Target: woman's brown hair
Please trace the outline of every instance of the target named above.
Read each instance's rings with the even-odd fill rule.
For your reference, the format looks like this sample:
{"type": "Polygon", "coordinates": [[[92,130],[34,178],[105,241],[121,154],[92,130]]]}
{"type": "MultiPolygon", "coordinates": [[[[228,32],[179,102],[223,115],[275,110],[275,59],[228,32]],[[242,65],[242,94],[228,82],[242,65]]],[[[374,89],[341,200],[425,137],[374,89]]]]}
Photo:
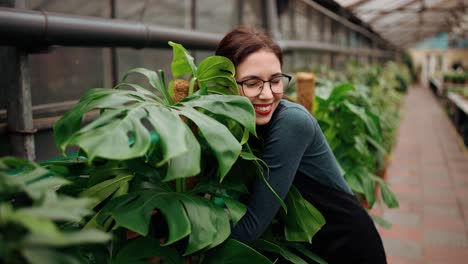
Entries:
{"type": "Polygon", "coordinates": [[[242,26],[232,30],[222,39],[217,48],[215,54],[221,56],[227,57],[233,62],[236,67],[246,58],[251,54],[261,50],[267,50],[273,52],[279,60],[281,65],[283,64],[282,52],[280,48],[265,32],[244,26],[242,26]]]}

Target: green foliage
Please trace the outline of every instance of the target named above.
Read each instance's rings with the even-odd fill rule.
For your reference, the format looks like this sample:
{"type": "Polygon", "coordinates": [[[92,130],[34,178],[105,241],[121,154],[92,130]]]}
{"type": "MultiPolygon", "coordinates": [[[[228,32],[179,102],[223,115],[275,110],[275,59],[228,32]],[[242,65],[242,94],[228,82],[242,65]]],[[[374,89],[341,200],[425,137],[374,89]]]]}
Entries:
{"type": "MultiPolygon", "coordinates": [[[[274,236],[287,240],[310,243],[313,236],[324,224],[323,216],[293,188],[286,201],[292,207],[289,215],[286,205],[269,185],[263,174],[262,161],[254,155],[248,143],[249,135],[256,136],[255,113],[249,100],[239,95],[234,77],[234,66],[227,58],[216,56],[208,57],[196,66],[192,57],[181,45],[170,42],[174,52],[172,71],[174,77],[189,79],[189,96],[177,103],[172,99],[173,80],[167,86],[164,73],[141,68],[130,70],[124,77],[122,82],[112,89],[96,88],[89,90],[76,105],[55,124],[54,133],[56,145],[64,154],[69,146],[78,146],[79,153],[36,164],[14,159],[5,159],[0,161],[0,223],[2,248],[0,258],[8,263],[143,263],[155,258],[167,263],[184,263],[186,255],[202,263],[272,263],[263,253],[272,249],[260,251],[229,238],[231,226],[237,223],[246,212],[246,207],[241,201],[247,190],[246,184],[254,177],[259,177],[279,200],[283,207],[283,229],[274,236]],[[146,77],[148,88],[127,81],[128,75],[140,75],[146,77]],[[81,124],[84,116],[94,111],[99,113],[98,117],[87,125],[81,124]],[[300,222],[293,221],[290,217],[302,217],[300,222]]],[[[305,248],[301,251],[308,256],[314,255],[305,248]]],[[[279,254],[286,255],[282,248],[279,254]]]]}
{"type": "Polygon", "coordinates": [[[111,239],[108,234],[94,229],[80,230],[79,226],[83,218],[92,214],[92,198],[76,198],[57,193],[57,189],[70,182],[58,176],[54,173],[34,163],[15,158],[5,157],[0,159],[0,245],[0,263],[80,263],[77,256],[68,249],[81,245],[94,243],[103,243],[111,239]],[[68,229],[62,228],[66,224],[68,229]]]}
{"type": "Polygon", "coordinates": [[[312,238],[321,228],[325,223],[325,219],[318,210],[304,199],[302,197],[300,193],[295,186],[292,186],[287,196],[285,201],[288,208],[288,213],[286,214],[281,212],[281,218],[284,223],[284,233],[286,240],[291,241],[312,243],[312,238]]]}
{"type": "Polygon", "coordinates": [[[315,263],[322,264],[327,263],[315,254],[305,248],[303,245],[295,243],[275,243],[270,241],[262,240],[256,240],[252,245],[255,249],[266,252],[271,253],[273,257],[277,259],[279,258],[290,263],[299,264],[315,263]]]}
{"type": "Polygon", "coordinates": [[[314,115],[317,119],[334,153],[344,172],[345,178],[354,192],[360,194],[368,203],[371,209],[376,200],[376,187],[380,186],[383,201],[389,208],[398,207],[398,202],[384,181],[376,175],[386,166],[386,159],[393,146],[399,119],[399,107],[401,103],[401,92],[405,92],[410,80],[408,71],[396,63],[388,62],[384,68],[377,66],[365,66],[355,63],[347,64],[346,78],[351,82],[346,83],[322,82],[316,89],[316,98],[314,106],[314,115]]]}
{"type": "Polygon", "coordinates": [[[411,77],[411,81],[413,82],[417,81],[417,75],[413,60],[412,55],[407,52],[405,52],[402,57],[402,61],[406,66],[409,72],[411,77]]]}
{"type": "Polygon", "coordinates": [[[468,99],[468,86],[464,87],[448,87],[446,90],[447,93],[450,92],[458,94],[463,97],[468,99]]]}
{"type": "Polygon", "coordinates": [[[467,82],[468,78],[468,72],[460,72],[454,71],[452,72],[447,72],[443,74],[443,78],[444,82],[458,84],[463,84],[467,82]]]}

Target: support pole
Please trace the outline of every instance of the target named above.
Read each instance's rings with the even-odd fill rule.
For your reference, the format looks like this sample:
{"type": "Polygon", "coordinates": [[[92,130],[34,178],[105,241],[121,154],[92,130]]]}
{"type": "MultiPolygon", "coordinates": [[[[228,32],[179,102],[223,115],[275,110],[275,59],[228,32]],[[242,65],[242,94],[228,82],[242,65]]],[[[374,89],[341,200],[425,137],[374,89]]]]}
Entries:
{"type": "MultiPolygon", "coordinates": [[[[12,47],[1,47],[0,68],[4,75],[5,87],[7,90],[7,125],[9,133],[9,138],[11,149],[10,154],[30,160],[36,160],[35,154],[34,135],[35,132],[33,124],[32,107],[30,83],[29,64],[27,51],[12,47]]],[[[9,0],[1,0],[0,6],[20,8],[25,8],[25,2],[20,0],[15,1],[9,0]]]]}
{"type": "Polygon", "coordinates": [[[33,124],[32,108],[29,67],[28,54],[24,51],[13,48],[7,48],[4,50],[11,54],[4,54],[7,59],[2,61],[6,62],[9,61],[16,65],[10,68],[12,76],[7,85],[7,94],[8,102],[7,119],[8,129],[12,155],[24,158],[32,161],[36,159],[34,140],[34,134],[35,132],[33,124]]]}

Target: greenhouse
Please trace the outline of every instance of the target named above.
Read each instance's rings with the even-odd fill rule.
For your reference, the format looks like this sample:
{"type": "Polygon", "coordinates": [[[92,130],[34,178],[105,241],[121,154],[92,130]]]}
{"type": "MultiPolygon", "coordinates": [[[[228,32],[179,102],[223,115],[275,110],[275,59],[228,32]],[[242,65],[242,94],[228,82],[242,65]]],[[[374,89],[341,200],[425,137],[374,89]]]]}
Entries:
{"type": "Polygon", "coordinates": [[[16,264],[71,263],[201,263],[340,263],[468,263],[468,0],[94,0],[0,0],[0,225],[0,263],[16,264]]]}

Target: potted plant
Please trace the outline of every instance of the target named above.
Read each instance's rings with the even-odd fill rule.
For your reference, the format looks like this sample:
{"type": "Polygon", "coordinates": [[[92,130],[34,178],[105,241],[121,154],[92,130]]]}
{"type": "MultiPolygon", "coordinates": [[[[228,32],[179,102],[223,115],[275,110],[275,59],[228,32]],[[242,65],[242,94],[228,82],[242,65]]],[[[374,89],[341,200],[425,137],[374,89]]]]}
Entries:
{"type": "Polygon", "coordinates": [[[325,222],[320,213],[293,188],[284,202],[278,197],[284,210],[265,237],[249,245],[229,238],[230,226],[236,224],[246,211],[246,206],[241,202],[247,191],[246,185],[254,177],[260,177],[276,196],[262,174],[262,161],[255,156],[248,143],[249,136],[255,136],[255,114],[249,100],[239,95],[234,77],[234,66],[227,58],[216,56],[208,57],[196,66],[193,59],[181,45],[171,42],[174,54],[171,67],[174,78],[188,80],[188,96],[179,102],[173,101],[174,87],[178,85],[174,79],[167,85],[164,73],[141,68],[133,69],[124,77],[122,82],[112,89],[100,88],[89,90],[75,107],[66,113],[54,126],[54,135],[57,147],[65,153],[68,146],[79,146],[79,152],[54,160],[41,163],[43,167],[73,183],[58,190],[65,195],[82,198],[92,198],[90,205],[94,211],[79,227],[88,230],[98,229],[112,235],[112,240],[107,243],[104,251],[83,251],[90,263],[99,257],[106,263],[142,263],[152,261],[175,263],[217,263],[221,262],[242,263],[254,261],[258,263],[271,263],[280,257],[292,263],[324,262],[300,243],[310,242],[313,236],[325,222]],[[128,75],[143,75],[151,88],[126,81],[128,75]],[[93,111],[99,111],[100,116],[86,126],[82,125],[83,116],[93,111]],[[300,221],[290,221],[296,216],[300,221]]]}

